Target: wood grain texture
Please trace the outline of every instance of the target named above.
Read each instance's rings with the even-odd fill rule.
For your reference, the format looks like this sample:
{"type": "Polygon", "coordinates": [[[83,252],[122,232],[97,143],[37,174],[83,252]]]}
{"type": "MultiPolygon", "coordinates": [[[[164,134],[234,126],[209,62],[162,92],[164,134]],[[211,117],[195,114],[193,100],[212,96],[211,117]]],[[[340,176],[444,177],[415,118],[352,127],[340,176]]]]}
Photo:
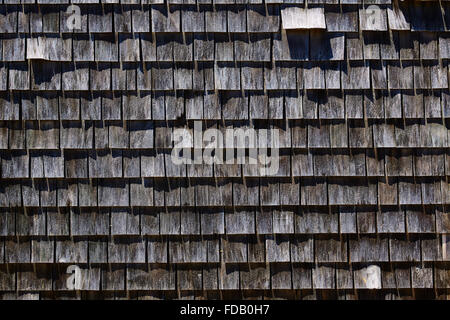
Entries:
{"type": "MultiPolygon", "coordinates": [[[[80,8],[79,28],[69,28],[68,0],[2,1],[0,16],[0,299],[187,299],[191,298],[326,299],[391,299],[444,298],[449,285],[450,193],[449,117],[450,1],[330,0],[299,1],[159,0],[71,1],[80,8]],[[200,153],[193,148],[194,128],[200,123],[204,132],[233,130],[239,136],[223,151],[232,154],[228,162],[173,162],[178,129],[184,129],[184,137],[191,135],[182,156],[197,161],[200,153]],[[235,149],[240,136],[255,130],[260,152],[266,149],[260,130],[278,130],[276,160],[260,153],[255,165],[249,149],[235,149]],[[77,266],[80,276],[77,290],[67,287],[71,265],[77,266]],[[272,175],[258,160],[277,161],[277,172],[272,175]],[[375,280],[377,289],[367,290],[375,280]]],[[[200,150],[202,159],[212,148],[200,150]]]]}

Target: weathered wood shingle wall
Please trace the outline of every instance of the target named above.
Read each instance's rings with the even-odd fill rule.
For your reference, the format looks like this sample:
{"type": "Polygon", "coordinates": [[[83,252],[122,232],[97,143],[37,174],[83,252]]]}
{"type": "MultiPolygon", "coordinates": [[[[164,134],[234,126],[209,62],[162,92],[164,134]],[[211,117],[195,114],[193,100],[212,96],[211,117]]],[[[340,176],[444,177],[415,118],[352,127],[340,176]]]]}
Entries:
{"type": "Polygon", "coordinates": [[[7,298],[297,298],[447,298],[450,285],[450,260],[449,174],[450,170],[449,135],[450,100],[449,81],[450,37],[450,1],[319,0],[288,4],[263,0],[241,1],[182,0],[128,1],[72,0],[80,9],[80,30],[67,28],[69,0],[0,0],[0,297],[7,298]],[[177,166],[170,160],[172,131],[203,119],[203,127],[272,128],[280,129],[280,169],[276,177],[262,176],[249,164],[219,165],[197,164],[177,166]],[[367,269],[371,264],[381,268],[381,288],[367,291],[367,269]],[[76,292],[67,287],[69,265],[81,267],[81,282],[76,292]]]}

